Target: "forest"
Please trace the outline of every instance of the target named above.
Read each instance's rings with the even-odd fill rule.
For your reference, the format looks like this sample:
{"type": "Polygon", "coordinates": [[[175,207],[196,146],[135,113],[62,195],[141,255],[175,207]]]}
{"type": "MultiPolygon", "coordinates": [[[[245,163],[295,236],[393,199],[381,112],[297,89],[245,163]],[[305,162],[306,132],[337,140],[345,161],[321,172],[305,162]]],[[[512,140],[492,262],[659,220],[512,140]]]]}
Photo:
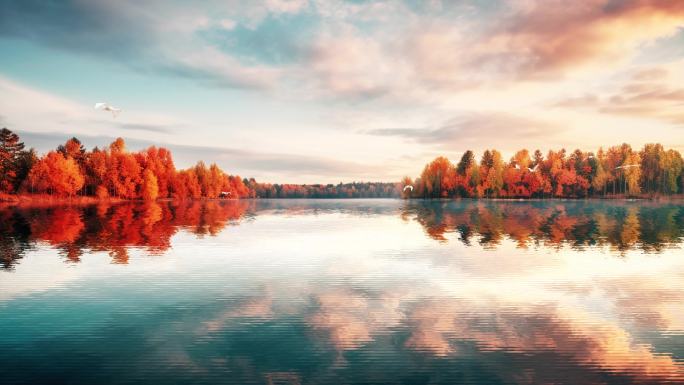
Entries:
{"type": "Polygon", "coordinates": [[[576,150],[568,154],[565,149],[549,151],[545,157],[539,149],[532,154],[526,149],[520,150],[506,163],[498,150],[485,150],[478,164],[473,151],[467,150],[456,165],[444,157],[438,157],[427,165],[416,181],[406,176],[400,186],[412,185],[413,189],[402,189],[403,197],[425,198],[480,197],[493,198],[574,198],[597,197],[651,197],[681,193],[684,187],[683,171],[684,165],[680,152],[672,149],[666,149],[660,144],[646,144],[640,151],[634,150],[628,143],[604,149],[600,147],[596,153],[576,150]]]}
{"type": "Polygon", "coordinates": [[[445,157],[438,157],[427,165],[416,180],[406,177],[398,183],[361,182],[332,184],[268,184],[226,173],[214,163],[207,166],[202,160],[190,168],[177,170],[169,149],[153,146],[137,152],[127,151],[125,141],[119,137],[106,148],[95,147],[89,152],[75,136],[40,157],[34,149],[27,149],[16,133],[4,127],[0,132],[0,194],[4,200],[14,195],[27,196],[35,195],[65,198],[80,197],[133,200],[224,198],[456,198],[572,198],[599,197],[641,197],[680,194],[684,189],[684,162],[680,153],[673,149],[666,149],[660,144],[647,144],[639,151],[626,144],[600,149],[595,153],[576,150],[568,154],[565,149],[549,151],[545,157],[539,149],[532,153],[525,149],[518,151],[507,163],[498,150],[486,150],[478,163],[472,150],[466,151],[456,165],[445,157]]]}
{"type": "Polygon", "coordinates": [[[32,196],[36,195],[68,198],[82,196],[100,199],[151,200],[169,198],[173,199],[230,198],[357,198],[399,197],[399,192],[396,183],[351,183],[302,185],[298,184],[275,184],[257,183],[253,178],[248,179],[226,173],[214,163],[208,166],[202,160],[192,167],[180,170],[176,169],[171,152],[163,147],[152,147],[136,152],[127,151],[124,139],[118,138],[106,148],[96,148],[88,152],[77,138],[72,138],[40,158],[34,149],[27,149],[17,134],[4,127],[0,132],[0,193],[7,201],[13,195],[32,196]]]}

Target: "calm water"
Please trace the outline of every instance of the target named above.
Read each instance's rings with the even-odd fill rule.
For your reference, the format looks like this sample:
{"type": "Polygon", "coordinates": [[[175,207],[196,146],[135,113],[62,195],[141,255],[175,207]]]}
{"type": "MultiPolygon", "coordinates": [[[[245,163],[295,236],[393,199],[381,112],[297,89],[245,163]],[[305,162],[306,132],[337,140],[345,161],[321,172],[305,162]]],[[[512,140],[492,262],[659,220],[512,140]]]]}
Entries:
{"type": "Polygon", "coordinates": [[[0,381],[4,384],[200,384],[649,384],[684,383],[684,205],[641,202],[411,202],[396,200],[292,200],[288,201],[236,201],[35,208],[0,208],[0,381]]]}

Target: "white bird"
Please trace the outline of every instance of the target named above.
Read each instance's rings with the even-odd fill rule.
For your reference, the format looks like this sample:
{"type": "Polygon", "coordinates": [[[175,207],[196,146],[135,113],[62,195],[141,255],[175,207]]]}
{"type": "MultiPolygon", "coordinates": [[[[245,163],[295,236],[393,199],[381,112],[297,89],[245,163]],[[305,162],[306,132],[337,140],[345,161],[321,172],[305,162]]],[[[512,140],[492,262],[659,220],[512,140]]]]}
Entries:
{"type": "Polygon", "coordinates": [[[103,102],[100,102],[95,104],[94,108],[97,109],[111,112],[114,118],[118,117],[117,116],[122,110],[118,108],[116,108],[108,104],[103,102]]]}
{"type": "Polygon", "coordinates": [[[628,165],[624,165],[616,167],[615,169],[629,168],[634,167],[640,167],[640,165],[636,164],[630,164],[628,165]]]}
{"type": "Polygon", "coordinates": [[[527,167],[529,168],[527,169],[531,172],[532,172],[536,171],[539,165],[538,164],[536,165],[532,168],[527,167]]]}
{"type": "Polygon", "coordinates": [[[403,191],[407,191],[405,190],[410,189],[412,193],[413,189],[413,186],[411,185],[406,185],[403,189],[403,191]]]}
{"type": "Polygon", "coordinates": [[[515,167],[515,169],[519,170],[520,169],[520,165],[517,164],[513,167],[515,167]]]}

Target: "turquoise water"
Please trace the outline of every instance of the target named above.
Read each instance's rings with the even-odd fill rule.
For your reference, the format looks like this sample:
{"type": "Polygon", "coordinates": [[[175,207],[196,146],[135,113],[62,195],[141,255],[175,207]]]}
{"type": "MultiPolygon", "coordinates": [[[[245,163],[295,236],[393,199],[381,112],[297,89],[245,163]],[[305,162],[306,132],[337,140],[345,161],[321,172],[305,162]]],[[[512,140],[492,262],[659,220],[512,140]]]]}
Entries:
{"type": "Polygon", "coordinates": [[[8,384],[415,384],[638,384],[684,383],[684,205],[641,202],[550,201],[546,202],[352,200],[256,200],[238,201],[45,207],[31,208],[1,207],[0,217],[0,380],[8,384]]]}

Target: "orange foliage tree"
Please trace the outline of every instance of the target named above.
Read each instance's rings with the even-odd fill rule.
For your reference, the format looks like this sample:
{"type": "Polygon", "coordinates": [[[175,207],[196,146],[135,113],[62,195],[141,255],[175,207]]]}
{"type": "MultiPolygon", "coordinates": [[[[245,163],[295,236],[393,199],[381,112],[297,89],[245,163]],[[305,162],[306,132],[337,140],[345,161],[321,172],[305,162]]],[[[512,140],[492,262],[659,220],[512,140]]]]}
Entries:
{"type": "Polygon", "coordinates": [[[65,158],[60,152],[51,151],[37,162],[31,170],[28,176],[28,183],[31,187],[31,191],[42,192],[62,196],[73,196],[80,190],[84,183],[84,177],[80,170],[76,161],[72,158],[65,158]]]}

